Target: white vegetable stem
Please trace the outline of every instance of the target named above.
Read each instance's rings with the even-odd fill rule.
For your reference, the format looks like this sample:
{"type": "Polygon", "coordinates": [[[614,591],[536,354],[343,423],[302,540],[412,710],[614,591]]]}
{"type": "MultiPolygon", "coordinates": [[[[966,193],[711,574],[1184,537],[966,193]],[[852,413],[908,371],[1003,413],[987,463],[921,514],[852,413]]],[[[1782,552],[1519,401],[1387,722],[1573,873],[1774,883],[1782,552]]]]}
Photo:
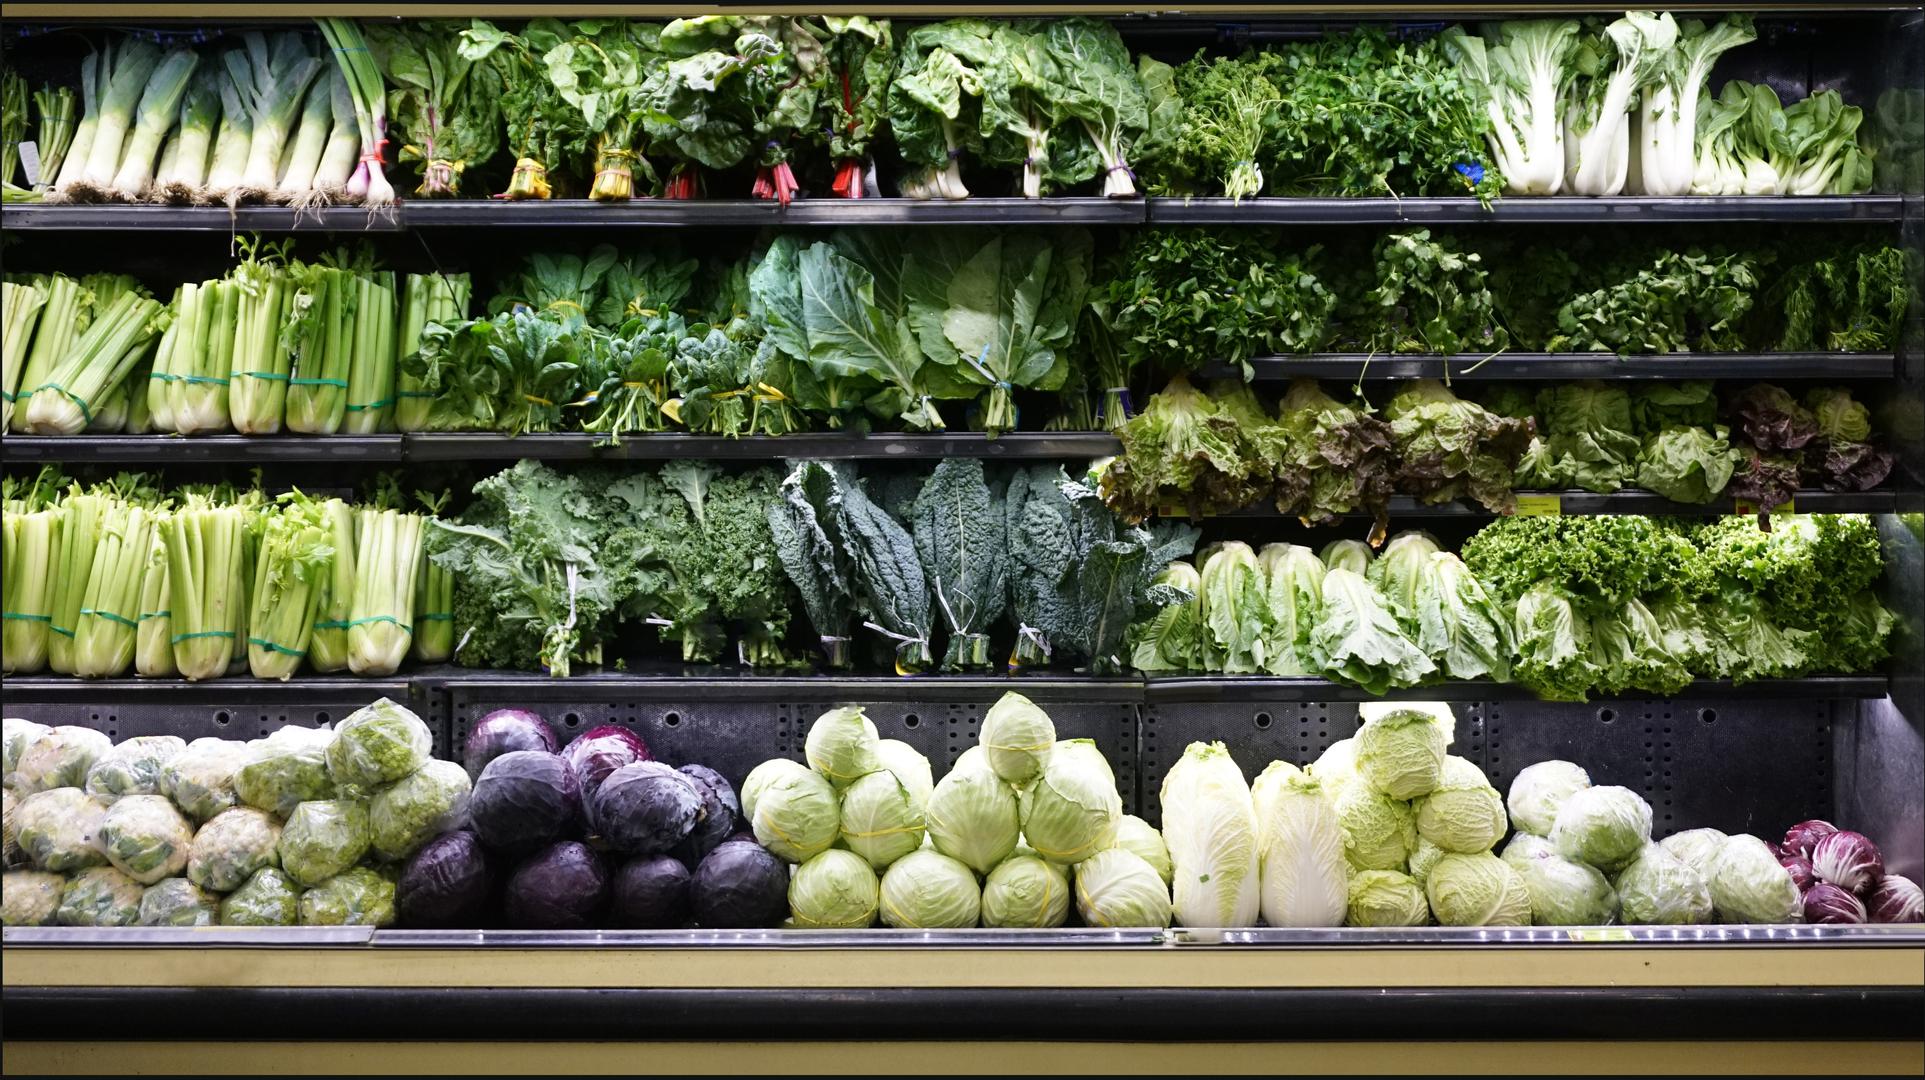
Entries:
{"type": "Polygon", "coordinates": [[[156,67],[139,100],[136,125],[123,150],[119,167],[112,179],[112,188],[120,196],[131,199],[144,196],[154,180],[157,151],[176,121],[179,107],[199,62],[199,56],[191,49],[172,50],[156,67]]]}
{"type": "Polygon", "coordinates": [[[1618,62],[1599,90],[1594,80],[1580,89],[1579,100],[1572,102],[1566,112],[1566,180],[1573,194],[1607,196],[1622,193],[1628,175],[1630,152],[1628,117],[1632,94],[1654,68],[1660,66],[1677,39],[1677,25],[1669,14],[1660,15],[1649,12],[1630,12],[1607,27],[1604,34],[1618,62]]]}
{"type": "Polygon", "coordinates": [[[98,124],[98,111],[102,70],[111,62],[98,51],[91,51],[82,61],[80,74],[83,111],[59,172],[53,179],[53,188],[58,191],[65,191],[75,184],[85,170],[98,124]]]}
{"type": "Polygon", "coordinates": [[[308,89],[293,143],[288,149],[286,160],[274,193],[277,199],[288,201],[304,200],[314,190],[317,171],[332,129],[331,82],[325,78],[316,78],[308,89]]]}
{"type": "Polygon", "coordinates": [[[1449,29],[1441,39],[1469,83],[1478,89],[1493,127],[1488,140],[1508,193],[1523,195],[1555,195],[1563,189],[1566,152],[1559,95],[1581,28],[1575,20],[1529,20],[1500,23],[1494,28],[1495,40],[1473,37],[1460,28],[1449,29]]]}
{"type": "Polygon", "coordinates": [[[100,71],[97,123],[76,186],[80,188],[104,189],[110,186],[119,165],[136,104],[140,99],[162,55],[155,45],[126,38],[117,52],[110,45],[100,71]]]}
{"type": "Polygon", "coordinates": [[[243,35],[244,48],[230,51],[223,58],[242,103],[252,118],[253,126],[246,167],[239,185],[249,193],[266,193],[276,188],[280,165],[290,130],[309,84],[324,66],[322,60],[309,53],[300,33],[277,34],[271,44],[263,33],[251,32],[243,35]]]}
{"type": "Polygon", "coordinates": [[[345,78],[336,65],[327,74],[331,115],[331,127],[328,140],[316,169],[313,184],[317,190],[331,195],[345,191],[355,172],[361,144],[354,100],[345,78]]]}
{"type": "Polygon", "coordinates": [[[385,93],[382,78],[357,24],[346,18],[318,18],[318,22],[351,91],[355,105],[362,149],[360,164],[349,184],[349,192],[359,194],[365,183],[365,203],[371,207],[391,205],[395,200],[393,188],[382,171],[382,151],[385,144],[385,93]]]}
{"type": "Polygon", "coordinates": [[[1699,149],[1696,129],[1702,96],[1717,58],[1730,49],[1756,39],[1750,20],[1733,14],[1709,29],[1694,20],[1686,22],[1680,30],[1678,47],[1669,51],[1654,80],[1642,87],[1639,114],[1638,168],[1644,195],[1681,196],[1690,192],[1697,174],[1699,149]]]}
{"type": "Polygon", "coordinates": [[[239,90],[227,79],[220,89],[222,116],[214,143],[213,155],[207,170],[205,193],[211,196],[225,196],[239,188],[244,174],[252,137],[253,121],[242,101],[239,90]]]}

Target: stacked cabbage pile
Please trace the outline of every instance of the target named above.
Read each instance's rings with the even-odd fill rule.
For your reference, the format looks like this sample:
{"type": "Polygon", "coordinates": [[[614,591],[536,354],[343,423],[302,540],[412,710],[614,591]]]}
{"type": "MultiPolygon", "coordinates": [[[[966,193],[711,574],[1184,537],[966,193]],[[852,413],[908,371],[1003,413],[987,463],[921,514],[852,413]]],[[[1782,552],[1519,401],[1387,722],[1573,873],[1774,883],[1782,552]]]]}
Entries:
{"type": "Polygon", "coordinates": [[[537,713],[512,708],[487,715],[472,730],[463,749],[463,766],[475,780],[468,822],[422,848],[401,874],[398,901],[402,926],[468,928],[500,924],[528,930],[588,929],[605,925],[645,929],[699,926],[728,928],[776,926],[785,912],[786,869],[773,855],[737,829],[741,807],[730,781],[702,764],[676,766],[657,761],[641,737],[617,725],[595,726],[559,749],[554,729],[537,713]]]}
{"type": "Polygon", "coordinates": [[[425,724],[408,709],[384,698],[352,714],[332,730],[289,727],[254,741],[144,736],[113,745],[105,734],[81,727],[48,727],[18,719],[5,720],[6,860],[30,865],[5,872],[3,914],[8,926],[388,925],[395,920],[396,867],[465,813],[471,784],[459,765],[430,759],[431,735],[425,724]]]}
{"type": "Polygon", "coordinates": [[[782,859],[797,864],[789,888],[790,927],[851,928],[882,924],[897,928],[1058,927],[1068,922],[1072,903],[1084,924],[1109,927],[1167,926],[1170,920],[1169,857],[1154,828],[1124,813],[1111,767],[1091,740],[1059,740],[1047,712],[1012,691],[985,713],[979,745],[966,750],[939,784],[925,757],[901,741],[882,739],[859,707],[834,708],[812,723],[804,745],[808,766],[781,758],[758,765],[744,784],[743,803],[758,838],[782,859]]]}

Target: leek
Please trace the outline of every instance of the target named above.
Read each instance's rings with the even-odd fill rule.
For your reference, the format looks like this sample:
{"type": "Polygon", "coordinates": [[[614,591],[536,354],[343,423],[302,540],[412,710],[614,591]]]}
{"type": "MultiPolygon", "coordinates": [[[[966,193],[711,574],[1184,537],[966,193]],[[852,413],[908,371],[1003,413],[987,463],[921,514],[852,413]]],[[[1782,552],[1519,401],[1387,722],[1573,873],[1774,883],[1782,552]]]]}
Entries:
{"type": "Polygon", "coordinates": [[[353,600],[348,621],[349,669],[359,676],[385,676],[394,674],[408,655],[411,644],[414,600],[422,550],[423,517],[394,510],[364,508],[357,512],[357,547],[353,600]]]}
{"type": "Polygon", "coordinates": [[[94,404],[104,404],[142,358],[150,342],[165,328],[166,307],[137,290],[122,293],[99,315],[77,341],[67,357],[60,361],[43,381],[33,387],[25,408],[25,429],[36,434],[78,434],[94,421],[94,404]]]}
{"type": "Polygon", "coordinates": [[[199,196],[204,202],[219,197],[231,202],[238,200],[252,140],[253,120],[243,104],[239,91],[229,79],[223,79],[219,91],[222,111],[207,172],[205,187],[199,196]]]}
{"type": "Polygon", "coordinates": [[[163,530],[167,551],[170,617],[173,631],[170,641],[180,676],[191,681],[221,677],[227,672],[244,617],[249,510],[239,505],[217,505],[204,495],[189,495],[184,506],[167,517],[163,530]]]}
{"type": "MultiPolygon", "coordinates": [[[[470,275],[464,274],[410,274],[405,278],[396,365],[419,351],[423,329],[430,323],[453,325],[467,318],[471,288],[470,275]]],[[[404,432],[427,431],[434,395],[423,389],[420,377],[408,375],[404,367],[397,375],[395,420],[397,429],[404,432]]]]}
{"type": "Polygon", "coordinates": [[[0,315],[5,320],[0,326],[0,431],[6,430],[10,422],[30,342],[41,311],[47,301],[47,294],[35,284],[23,282],[4,282],[0,286],[0,315]]]}
{"type": "Polygon", "coordinates": [[[294,118],[301,107],[308,87],[321,69],[323,61],[309,53],[302,35],[294,32],[277,33],[271,42],[263,33],[251,32],[242,35],[244,46],[239,50],[230,50],[223,58],[229,74],[252,121],[252,133],[246,166],[239,184],[244,197],[258,197],[276,189],[279,167],[294,118]]]}
{"type": "Polygon", "coordinates": [[[116,677],[124,674],[133,661],[139,624],[142,578],[149,558],[155,519],[146,507],[117,501],[102,516],[98,544],[75,627],[74,674],[84,678],[116,677]]]}
{"type": "Polygon", "coordinates": [[[304,206],[316,197],[316,174],[332,128],[331,81],[325,78],[316,78],[308,89],[300,119],[274,194],[276,200],[304,206]]]}
{"type": "Polygon", "coordinates": [[[187,203],[201,198],[213,145],[214,133],[221,116],[221,85],[226,77],[218,64],[208,64],[197,71],[181,103],[174,158],[170,166],[161,168],[156,178],[157,193],[170,202],[187,203]]]}
{"type": "Polygon", "coordinates": [[[50,173],[43,171],[51,187],[57,191],[64,191],[77,182],[85,169],[99,121],[98,111],[102,73],[111,60],[98,50],[93,50],[82,61],[80,71],[82,112],[58,169],[50,173]]]}
{"type": "Polygon", "coordinates": [[[58,549],[53,560],[51,594],[48,604],[47,666],[58,674],[73,674],[75,670],[75,631],[97,549],[101,520],[113,500],[104,494],[84,492],[76,485],[61,505],[58,549]]]}
{"type": "Polygon", "coordinates": [[[291,293],[284,259],[287,245],[265,245],[256,240],[245,244],[246,257],[229,278],[239,293],[233,329],[232,365],[228,392],[230,415],[235,431],[244,434],[274,434],[281,430],[291,365],[290,349],[281,331],[291,293]]]}
{"type": "Polygon", "coordinates": [[[34,185],[37,190],[49,189],[63,167],[75,137],[75,95],[70,88],[47,85],[36,93],[34,99],[39,115],[37,142],[40,158],[39,182],[34,185]]]}
{"type": "Polygon", "coordinates": [[[335,198],[345,194],[356,167],[360,150],[359,130],[354,100],[345,77],[337,65],[328,72],[329,95],[331,110],[331,127],[328,141],[316,170],[313,185],[318,197],[335,198]]]}
{"type": "Polygon", "coordinates": [[[264,514],[249,609],[248,664],[255,678],[287,680],[295,673],[309,649],[316,613],[330,576],[334,553],[329,517],[321,505],[296,491],[281,497],[281,506],[264,514]]]}
{"type": "Polygon", "coordinates": [[[28,88],[26,80],[11,70],[0,74],[0,186],[15,187],[14,178],[20,163],[19,146],[25,139],[28,123],[28,88]]]}
{"type": "Polygon", "coordinates": [[[352,434],[372,434],[393,430],[395,383],[395,358],[396,316],[392,273],[383,272],[353,279],[357,291],[354,316],[354,337],[350,360],[346,431],[352,434]]]}
{"type": "Polygon", "coordinates": [[[354,597],[357,544],[355,511],[342,500],[332,499],[321,504],[333,554],[329,573],[322,584],[308,654],[309,665],[318,673],[329,673],[348,669],[349,664],[348,625],[354,597]]]}
{"type": "Polygon", "coordinates": [[[45,470],[20,499],[8,497],[3,517],[4,535],[0,542],[0,622],[0,670],[7,674],[31,674],[43,670],[47,665],[54,593],[59,570],[61,525],[65,515],[52,501],[53,470],[45,470]]]}
{"type": "Polygon", "coordinates": [[[358,166],[348,185],[349,194],[362,196],[366,206],[377,207],[392,205],[395,200],[393,188],[382,172],[382,151],[385,145],[386,103],[382,78],[357,24],[350,19],[331,17],[316,19],[342,71],[354,100],[362,152],[358,166]]]}
{"type": "Polygon", "coordinates": [[[159,47],[130,37],[121,41],[117,52],[110,46],[99,76],[99,113],[84,167],[72,188],[72,193],[96,195],[111,188],[124,150],[128,144],[128,132],[134,118],[134,111],[161,59],[159,47]]]}
{"type": "Polygon", "coordinates": [[[168,133],[174,126],[180,105],[199,60],[198,53],[185,48],[172,50],[158,63],[139,100],[136,122],[123,150],[118,169],[112,177],[111,189],[124,199],[144,198],[153,184],[157,154],[168,133]]]}
{"type": "Polygon", "coordinates": [[[142,578],[134,663],[136,674],[145,677],[172,677],[178,675],[171,642],[172,629],[166,545],[163,537],[167,516],[163,511],[157,516],[149,548],[148,560],[142,578]]]}

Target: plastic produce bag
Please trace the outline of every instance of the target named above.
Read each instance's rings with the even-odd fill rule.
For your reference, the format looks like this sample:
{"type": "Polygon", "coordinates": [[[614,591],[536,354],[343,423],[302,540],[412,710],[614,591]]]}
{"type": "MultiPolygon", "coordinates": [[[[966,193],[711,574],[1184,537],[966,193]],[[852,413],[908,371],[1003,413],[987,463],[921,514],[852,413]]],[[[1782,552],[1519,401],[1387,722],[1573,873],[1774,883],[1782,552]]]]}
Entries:
{"type": "Polygon", "coordinates": [[[180,875],[187,864],[194,835],[193,827],[164,796],[148,794],[123,796],[106,809],[100,831],[100,841],[107,859],[112,866],[143,886],[167,877],[180,875]]]}
{"type": "Polygon", "coordinates": [[[273,867],[262,867],[232,893],[222,899],[219,906],[219,922],[227,926],[292,926],[299,921],[299,902],[303,890],[282,871],[273,867]]]}
{"type": "Polygon", "coordinates": [[[298,906],[300,925],[320,926],[364,925],[380,927],[394,925],[396,885],[393,880],[375,870],[363,867],[350,869],[324,880],[301,895],[298,906]]]}
{"type": "Polygon", "coordinates": [[[279,846],[281,866],[295,881],[312,888],[354,866],[368,850],[370,841],[367,807],[362,803],[350,800],[325,800],[302,803],[289,818],[282,832],[279,846]]]}
{"type": "Polygon", "coordinates": [[[218,919],[218,898],[182,878],[168,878],[148,887],[141,898],[138,923],[142,926],[214,926],[218,919]]]}
{"type": "Polygon", "coordinates": [[[93,867],[73,876],[65,888],[56,917],[58,924],[64,926],[99,927],[133,926],[138,922],[144,889],[141,883],[112,867],[93,867]]]}
{"type": "Polygon", "coordinates": [[[457,763],[436,760],[427,762],[418,772],[376,792],[368,807],[371,846],[379,857],[392,861],[405,861],[432,838],[460,827],[466,820],[471,783],[464,768],[457,763]]]}
{"type": "Polygon", "coordinates": [[[187,878],[197,885],[220,893],[237,888],[260,868],[278,865],[281,828],[271,816],[254,808],[237,807],[222,813],[201,827],[189,849],[187,878]]]}
{"type": "Polygon", "coordinates": [[[100,828],[104,821],[106,807],[77,787],[62,787],[29,795],[21,801],[15,812],[17,840],[29,860],[39,869],[55,873],[66,873],[104,864],[107,860],[100,846],[100,828]]]}
{"type": "Polygon", "coordinates": [[[169,797],[182,812],[197,821],[207,821],[237,803],[234,781],[236,771],[245,759],[247,743],[210,738],[201,738],[192,742],[161,769],[160,793],[169,797]]]}
{"type": "Polygon", "coordinates": [[[60,788],[82,788],[92,764],[111,750],[112,744],[108,736],[92,729],[74,726],[53,727],[24,745],[9,775],[8,785],[23,795],[60,788]]]}
{"type": "Polygon", "coordinates": [[[285,819],[300,802],[334,798],[335,786],[329,771],[327,752],[335,737],[331,730],[290,726],[282,728],[264,739],[249,743],[247,754],[235,774],[234,786],[239,802],[285,819]]]}
{"type": "Polygon", "coordinates": [[[0,924],[7,926],[44,926],[54,924],[67,881],[61,875],[37,870],[12,870],[0,875],[0,924]]]}
{"type": "Polygon", "coordinates": [[[26,747],[50,731],[51,727],[16,717],[8,717],[0,721],[0,779],[4,779],[4,786],[10,789],[14,786],[14,775],[18,762],[26,747]]]}
{"type": "Polygon", "coordinates": [[[364,795],[385,784],[395,782],[419,770],[429,759],[433,738],[427,726],[413,712],[385,697],[352,714],[340,723],[327,750],[328,768],[337,788],[345,795],[364,795]]]}
{"type": "Polygon", "coordinates": [[[86,791],[104,803],[111,803],[122,796],[159,794],[161,768],[186,748],[186,741],[176,736],[140,736],[120,743],[96,760],[88,771],[84,785],[86,791]]]}

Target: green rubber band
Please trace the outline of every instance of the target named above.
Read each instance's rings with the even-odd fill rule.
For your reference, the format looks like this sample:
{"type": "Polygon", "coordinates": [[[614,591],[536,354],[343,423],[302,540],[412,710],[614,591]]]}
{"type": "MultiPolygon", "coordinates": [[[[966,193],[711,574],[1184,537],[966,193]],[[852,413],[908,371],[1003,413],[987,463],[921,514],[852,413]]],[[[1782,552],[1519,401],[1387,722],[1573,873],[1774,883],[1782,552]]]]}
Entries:
{"type": "Polygon", "coordinates": [[[81,608],[79,614],[83,616],[92,615],[138,630],[138,624],[135,620],[124,617],[112,612],[95,609],[81,608]]]}
{"type": "Polygon", "coordinates": [[[171,618],[171,610],[164,610],[160,611],[143,613],[138,616],[141,621],[156,618],[171,618]]]}
{"type": "Polygon", "coordinates": [[[221,630],[174,635],[169,642],[175,644],[188,640],[213,637],[234,638],[234,632],[221,630]]]}
{"type": "Polygon", "coordinates": [[[316,630],[323,630],[346,629],[350,626],[349,622],[336,620],[331,620],[314,623],[312,628],[316,630]]]}
{"type": "Polygon", "coordinates": [[[88,403],[59,384],[49,382],[37,387],[33,393],[43,389],[53,389],[72,402],[80,409],[87,424],[91,425],[93,421],[93,415],[88,403]]]}
{"type": "Polygon", "coordinates": [[[4,397],[5,401],[14,402],[19,398],[12,392],[0,390],[0,397],[4,397]]]}
{"type": "Polygon", "coordinates": [[[293,378],[289,380],[291,386],[334,386],[344,390],[348,388],[348,384],[345,380],[324,378],[313,379],[303,378],[293,378]]]}
{"type": "Polygon", "coordinates": [[[402,390],[397,392],[397,398],[432,398],[438,396],[432,392],[408,390],[402,390]]]}
{"type": "Polygon", "coordinates": [[[149,380],[157,380],[165,382],[172,382],[181,381],[182,377],[170,373],[158,372],[152,372],[149,376],[149,380]]]}
{"type": "Polygon", "coordinates": [[[417,616],[417,622],[426,621],[445,621],[452,622],[453,616],[451,612],[438,612],[436,613],[425,613],[417,616]]]}
{"type": "Polygon", "coordinates": [[[191,384],[203,384],[227,386],[231,381],[225,377],[189,375],[191,376],[169,376],[191,384]]]}
{"type": "Polygon", "coordinates": [[[366,404],[349,404],[345,407],[347,411],[362,411],[373,410],[383,408],[394,404],[393,399],[386,399],[366,404]]]}
{"type": "Polygon", "coordinates": [[[256,646],[277,653],[298,658],[306,655],[307,650],[295,650],[264,639],[250,637],[246,640],[250,646],[256,646]]]}
{"type": "Polygon", "coordinates": [[[397,617],[386,615],[380,615],[353,620],[345,624],[348,628],[373,623],[387,623],[392,624],[406,633],[412,634],[414,628],[400,622],[397,617]]]}
{"type": "Polygon", "coordinates": [[[282,381],[289,381],[291,377],[287,374],[268,372],[240,371],[230,372],[230,378],[244,376],[267,380],[282,381]]]}
{"type": "Polygon", "coordinates": [[[9,620],[14,620],[51,623],[51,615],[9,612],[0,612],[0,617],[9,620]]]}
{"type": "Polygon", "coordinates": [[[50,629],[52,632],[57,633],[70,638],[72,638],[76,635],[72,629],[63,628],[56,625],[51,625],[51,617],[49,617],[50,629]]]}

